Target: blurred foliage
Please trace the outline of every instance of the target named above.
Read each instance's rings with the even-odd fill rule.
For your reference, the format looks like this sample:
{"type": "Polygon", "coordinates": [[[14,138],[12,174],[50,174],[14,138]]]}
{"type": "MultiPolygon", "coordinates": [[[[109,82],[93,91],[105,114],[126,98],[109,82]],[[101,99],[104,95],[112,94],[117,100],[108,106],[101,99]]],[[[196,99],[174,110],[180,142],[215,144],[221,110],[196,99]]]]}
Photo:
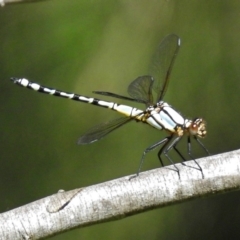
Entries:
{"type": "MultiPolygon", "coordinates": [[[[1,147],[0,190],[1,195],[0,208],[2,212],[22,205],[51,194],[61,189],[67,190],[100,182],[135,173],[142,153],[145,148],[165,136],[165,132],[159,132],[140,123],[131,123],[111,134],[102,141],[86,146],[77,146],[76,142],[79,136],[94,125],[118,116],[116,113],[88,105],[42,95],[13,85],[8,79],[13,76],[24,77],[47,86],[92,96],[91,90],[105,90],[125,95],[128,84],[138,76],[148,73],[149,59],[163,37],[170,33],[176,33],[181,37],[182,45],[174,66],[169,87],[165,99],[182,112],[187,117],[203,116],[208,122],[208,136],[203,142],[211,152],[215,154],[239,148],[240,137],[236,131],[239,125],[239,97],[240,15],[240,2],[236,0],[230,1],[178,1],[164,0],[141,1],[111,0],[66,1],[48,1],[31,4],[10,5],[0,9],[0,74],[1,147]]],[[[240,205],[238,201],[239,193],[235,192],[206,199],[201,199],[153,211],[117,221],[75,230],[52,238],[57,240],[64,239],[224,239],[239,239],[240,205]]],[[[143,170],[154,168],[159,166],[155,151],[147,156],[143,170]]],[[[205,156],[196,146],[195,156],[205,156]]],[[[181,147],[182,151],[186,150],[186,144],[182,140],[181,147]]]]}

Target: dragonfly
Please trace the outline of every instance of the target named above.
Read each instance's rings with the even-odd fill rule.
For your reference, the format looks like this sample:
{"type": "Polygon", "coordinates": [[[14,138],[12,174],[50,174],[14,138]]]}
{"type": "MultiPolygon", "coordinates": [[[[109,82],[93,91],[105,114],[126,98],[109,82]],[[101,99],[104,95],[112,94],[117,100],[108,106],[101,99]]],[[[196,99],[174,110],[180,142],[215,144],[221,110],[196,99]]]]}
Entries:
{"type": "Polygon", "coordinates": [[[133,121],[142,122],[147,124],[158,130],[165,130],[167,136],[146,148],[143,153],[140,162],[136,175],[137,177],[141,170],[146,154],[151,151],[161,146],[158,152],[158,158],[162,166],[164,166],[162,156],[165,156],[170,162],[179,176],[179,169],[169,155],[170,150],[174,150],[180,157],[184,165],[185,158],[176,146],[183,137],[187,136],[188,155],[196,164],[196,169],[200,170],[203,177],[202,169],[192,155],[191,138],[193,138],[209,156],[209,152],[199,139],[205,137],[207,133],[206,128],[206,123],[203,118],[186,119],[168,103],[162,100],[168,88],[171,71],[180,47],[180,38],[174,34],[170,34],[163,39],[158,48],[151,62],[150,69],[150,74],[138,77],[128,85],[128,93],[130,97],[119,95],[111,92],[101,91],[93,91],[93,93],[102,95],[145,104],[146,109],[144,110],[114,102],[106,101],[73,93],[63,91],[43,86],[39,84],[28,80],[24,78],[10,78],[14,83],[23,87],[43,93],[87,103],[100,107],[108,108],[118,112],[125,116],[102,123],[90,129],[78,139],[78,144],[82,145],[96,142],[115,130],[129,122],[133,121]],[[154,93],[155,91],[156,101],[154,101],[154,93]]]}

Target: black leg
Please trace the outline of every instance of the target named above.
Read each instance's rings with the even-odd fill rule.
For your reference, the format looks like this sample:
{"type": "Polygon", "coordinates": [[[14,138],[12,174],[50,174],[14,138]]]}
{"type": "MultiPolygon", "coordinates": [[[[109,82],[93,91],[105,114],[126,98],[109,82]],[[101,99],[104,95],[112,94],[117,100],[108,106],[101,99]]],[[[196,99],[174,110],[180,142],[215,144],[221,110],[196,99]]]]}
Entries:
{"type": "Polygon", "coordinates": [[[181,158],[183,162],[182,163],[182,165],[186,166],[186,164],[184,162],[187,161],[181,153],[176,147],[176,145],[173,147],[174,149],[181,158]]]}
{"type": "MultiPolygon", "coordinates": [[[[165,147],[167,143],[171,140],[172,136],[168,136],[170,137],[167,137],[160,141],[152,145],[145,149],[145,150],[142,155],[140,162],[139,167],[137,171],[136,175],[135,175],[131,177],[130,178],[129,180],[138,176],[141,170],[145,156],[147,153],[153,150],[159,146],[160,145],[164,143],[164,145],[165,147]]],[[[161,160],[160,161],[161,163],[161,160]]]]}
{"type": "MultiPolygon", "coordinates": [[[[202,177],[204,180],[204,175],[201,167],[192,155],[191,142],[190,136],[188,136],[188,154],[190,157],[195,163],[198,167],[199,168],[195,168],[200,171],[201,171],[202,177]]],[[[197,141],[197,138],[196,139],[197,141]]]]}
{"type": "MultiPolygon", "coordinates": [[[[172,169],[178,173],[178,176],[180,180],[180,172],[178,168],[176,166],[173,161],[168,154],[168,153],[173,147],[175,150],[175,147],[180,140],[181,140],[182,136],[177,136],[179,137],[176,137],[170,145],[166,148],[165,148],[163,152],[164,154],[174,167],[176,169],[172,169]]],[[[181,153],[177,150],[176,150],[178,154],[179,152],[180,158],[181,156],[184,160],[184,158],[181,153]]],[[[172,134],[172,136],[171,139],[173,136],[172,134]]]]}
{"type": "Polygon", "coordinates": [[[164,166],[161,156],[163,152],[163,151],[172,139],[173,137],[173,135],[169,135],[171,136],[166,137],[167,140],[161,148],[158,153],[158,157],[161,165],[162,165],[162,168],[164,166]]]}
{"type": "Polygon", "coordinates": [[[160,145],[164,143],[165,146],[169,141],[170,140],[169,137],[167,137],[162,140],[150,146],[146,149],[145,150],[143,153],[142,157],[141,158],[140,164],[137,172],[137,176],[138,176],[141,170],[145,156],[147,153],[153,150],[159,146],[160,145]]]}
{"type": "Polygon", "coordinates": [[[187,161],[185,157],[184,159],[184,157],[181,153],[177,148],[176,145],[173,147],[174,149],[182,159],[183,160],[182,165],[192,168],[197,170],[201,170],[200,169],[195,167],[189,166],[183,162],[187,161]]]}
{"type": "Polygon", "coordinates": [[[208,155],[211,155],[207,148],[203,145],[203,144],[195,135],[194,138],[202,148],[208,155]]]}

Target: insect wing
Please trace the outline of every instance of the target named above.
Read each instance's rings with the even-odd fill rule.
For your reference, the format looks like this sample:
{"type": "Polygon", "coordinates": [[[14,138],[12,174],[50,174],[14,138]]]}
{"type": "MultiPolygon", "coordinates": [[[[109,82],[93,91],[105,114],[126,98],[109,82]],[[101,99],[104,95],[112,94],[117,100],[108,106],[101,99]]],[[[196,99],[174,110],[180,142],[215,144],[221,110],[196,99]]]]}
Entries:
{"type": "Polygon", "coordinates": [[[99,140],[114,130],[120,127],[124,124],[132,120],[133,118],[126,117],[122,117],[120,118],[114,119],[95,126],[95,127],[92,128],[81,137],[79,138],[77,143],[80,145],[89,144],[99,140]]]}
{"type": "Polygon", "coordinates": [[[150,76],[141,76],[136,79],[130,84],[128,88],[128,91],[129,95],[133,98],[131,98],[124,96],[119,95],[114,93],[101,91],[93,91],[93,93],[107,96],[112,97],[118,98],[126,100],[133,101],[146,104],[147,106],[153,103],[152,88],[153,82],[153,78],[150,76]]]}
{"type": "Polygon", "coordinates": [[[150,75],[153,76],[154,80],[153,88],[154,90],[157,94],[157,102],[163,99],[163,97],[166,92],[168,86],[170,74],[177,54],[180,46],[180,39],[177,35],[173,34],[166,36],[160,44],[157,50],[155,55],[153,57],[150,68],[150,75]]]}
{"type": "Polygon", "coordinates": [[[143,103],[145,103],[145,101],[139,99],[131,98],[117,94],[109,92],[99,91],[93,91],[93,93],[106,96],[111,97],[122,99],[130,101],[138,102],[143,103]]]}
{"type": "Polygon", "coordinates": [[[131,97],[139,101],[139,102],[143,102],[148,106],[153,103],[152,88],[153,82],[153,78],[150,76],[142,76],[140,77],[139,77],[130,84],[128,88],[128,92],[131,97]]]}

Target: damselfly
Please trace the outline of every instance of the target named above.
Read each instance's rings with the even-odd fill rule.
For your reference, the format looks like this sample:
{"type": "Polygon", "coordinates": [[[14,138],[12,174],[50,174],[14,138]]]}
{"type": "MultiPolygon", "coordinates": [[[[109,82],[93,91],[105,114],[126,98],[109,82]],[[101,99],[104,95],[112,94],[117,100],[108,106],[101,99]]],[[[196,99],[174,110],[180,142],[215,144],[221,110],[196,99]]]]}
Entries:
{"type": "Polygon", "coordinates": [[[206,126],[205,121],[201,118],[197,118],[190,120],[185,118],[168,104],[162,100],[166,92],[168,86],[170,74],[180,46],[180,39],[176,34],[172,34],[165,37],[160,44],[158,49],[152,60],[150,71],[150,75],[141,76],[134,80],[128,87],[129,97],[122,96],[111,92],[95,91],[93,93],[122,99],[145,104],[147,110],[141,110],[133,107],[84,96],[78,94],[70,93],[51,88],[45,87],[30,81],[24,78],[10,78],[13,82],[21,86],[40,92],[56,96],[70,99],[111,109],[126,116],[100,124],[94,127],[78,139],[78,144],[88,144],[99,140],[114,130],[133,120],[144,122],[159,130],[166,130],[169,135],[145,149],[142,155],[137,173],[139,175],[145,156],[148,152],[162,145],[158,153],[158,157],[163,167],[163,163],[161,155],[164,154],[169,161],[173,164],[175,171],[179,174],[179,170],[171,158],[168,154],[173,148],[183,161],[186,160],[176,147],[178,143],[184,135],[187,135],[188,150],[188,154],[195,162],[198,170],[202,171],[201,167],[194,159],[191,153],[191,135],[208,155],[208,151],[197,137],[203,138],[206,134],[206,126]],[[153,102],[153,95],[152,90],[156,91],[156,103],[153,102]]]}

